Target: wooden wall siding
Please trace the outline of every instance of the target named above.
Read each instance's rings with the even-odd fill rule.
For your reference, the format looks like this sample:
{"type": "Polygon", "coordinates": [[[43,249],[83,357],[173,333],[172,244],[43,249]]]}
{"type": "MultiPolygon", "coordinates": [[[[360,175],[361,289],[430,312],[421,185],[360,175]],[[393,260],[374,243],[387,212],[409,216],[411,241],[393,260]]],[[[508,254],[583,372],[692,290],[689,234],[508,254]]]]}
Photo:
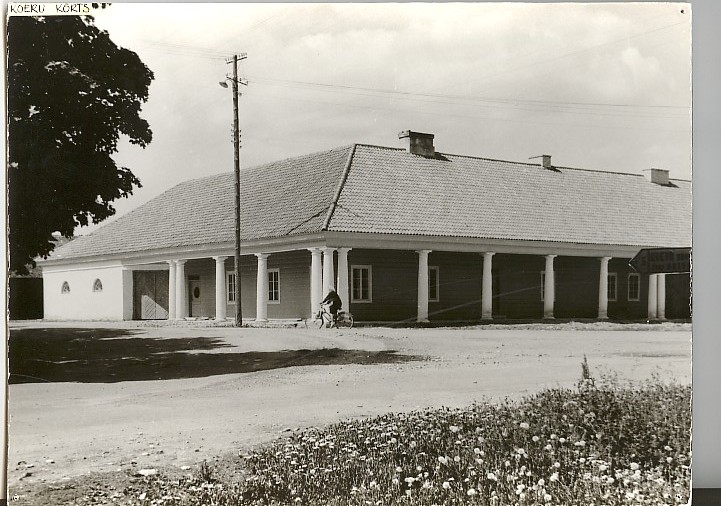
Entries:
{"type": "MultiPolygon", "coordinates": [[[[599,281],[600,273],[600,260],[596,258],[558,256],[554,261],[555,281],[556,285],[555,292],[555,302],[554,317],[559,318],[596,318],[598,314],[599,281]]],[[[540,284],[540,272],[537,280],[540,284]]],[[[620,291],[616,290],[620,297],[620,291]]]]}
{"type": "MultiPolygon", "coordinates": [[[[268,258],[268,269],[280,268],[280,279],[281,285],[280,304],[268,304],[268,318],[306,318],[310,310],[310,252],[304,250],[271,254],[268,258]]],[[[215,318],[215,259],[209,258],[187,261],[186,266],[186,276],[198,276],[201,283],[201,317],[215,318]]],[[[243,318],[254,319],[256,314],[257,257],[253,255],[242,255],[240,264],[242,313],[243,318]]],[[[226,317],[233,318],[235,314],[235,305],[226,303],[228,298],[223,298],[226,305],[226,317]]],[[[232,272],[234,260],[232,257],[225,260],[225,272],[232,272]]]]}
{"type": "MultiPolygon", "coordinates": [[[[511,319],[528,318],[541,318],[543,314],[543,303],[540,298],[541,292],[541,271],[545,269],[545,258],[541,256],[523,255],[496,254],[493,258],[493,267],[497,282],[494,288],[494,318],[507,318],[511,319]]],[[[558,289],[555,294],[558,296],[558,289]]]]}
{"type": "Polygon", "coordinates": [[[667,296],[666,315],[667,319],[686,319],[691,317],[691,283],[690,274],[670,274],[666,276],[666,292],[667,296]]]}
{"type": "MultiPolygon", "coordinates": [[[[349,275],[349,289],[351,282],[350,270],[352,265],[372,265],[371,285],[372,289],[372,303],[350,303],[350,310],[356,320],[361,321],[415,321],[417,314],[417,292],[418,254],[413,251],[379,250],[365,250],[353,249],[348,253],[349,275]]],[[[343,308],[349,308],[347,302],[343,300],[343,308]]]]}
{"type": "Polygon", "coordinates": [[[439,302],[429,302],[429,320],[471,320],[480,319],[481,315],[482,269],[483,256],[476,253],[431,252],[429,256],[429,266],[439,266],[439,302]]]}
{"type": "Polygon", "coordinates": [[[305,318],[309,316],[311,310],[310,305],[310,270],[311,254],[308,250],[296,251],[271,254],[268,258],[268,269],[280,269],[280,304],[268,304],[268,318],[305,318]]]}

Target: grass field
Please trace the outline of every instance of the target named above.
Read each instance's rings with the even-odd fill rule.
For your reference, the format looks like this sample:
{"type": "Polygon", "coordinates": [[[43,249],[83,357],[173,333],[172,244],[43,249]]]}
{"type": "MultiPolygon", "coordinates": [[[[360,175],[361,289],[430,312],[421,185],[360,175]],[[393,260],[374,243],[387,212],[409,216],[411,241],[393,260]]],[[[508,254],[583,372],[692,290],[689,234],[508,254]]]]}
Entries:
{"type": "Polygon", "coordinates": [[[664,383],[658,379],[635,385],[621,384],[613,378],[594,381],[583,367],[584,376],[576,389],[548,389],[517,402],[476,404],[466,409],[441,409],[381,416],[366,420],[337,423],[326,428],[305,431],[245,455],[235,472],[220,478],[212,466],[204,464],[191,476],[177,480],[157,475],[138,481],[129,504],[162,505],[312,504],[317,505],[429,505],[441,504],[516,505],[656,505],[687,504],[690,492],[690,387],[664,383]]]}

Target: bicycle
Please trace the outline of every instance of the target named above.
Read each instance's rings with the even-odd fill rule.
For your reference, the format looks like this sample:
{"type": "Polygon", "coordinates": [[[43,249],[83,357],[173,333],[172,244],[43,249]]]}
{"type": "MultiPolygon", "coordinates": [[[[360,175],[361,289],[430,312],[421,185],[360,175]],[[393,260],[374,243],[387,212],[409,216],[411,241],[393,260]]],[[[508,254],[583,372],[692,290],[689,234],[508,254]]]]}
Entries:
{"type": "MultiPolygon", "coordinates": [[[[316,314],[314,320],[314,324],[316,324],[318,328],[324,328],[322,327],[333,328],[333,315],[329,310],[327,305],[321,304],[320,309],[316,314]]],[[[335,327],[340,328],[352,328],[354,323],[353,315],[348,312],[340,310],[337,314],[337,319],[335,323],[335,327]]]]}

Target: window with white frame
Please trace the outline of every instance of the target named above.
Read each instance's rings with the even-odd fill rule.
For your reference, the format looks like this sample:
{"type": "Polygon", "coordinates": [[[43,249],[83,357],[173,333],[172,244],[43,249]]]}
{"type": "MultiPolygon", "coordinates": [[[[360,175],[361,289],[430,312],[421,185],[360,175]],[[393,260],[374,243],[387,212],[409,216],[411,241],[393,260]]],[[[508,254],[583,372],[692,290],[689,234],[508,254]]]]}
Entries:
{"type": "Polygon", "coordinates": [[[429,290],[428,294],[428,298],[429,302],[439,302],[439,266],[429,266],[428,271],[429,290]]]}
{"type": "Polygon", "coordinates": [[[617,301],[617,273],[609,273],[608,276],[607,291],[608,301],[617,301]]]}
{"type": "Polygon", "coordinates": [[[351,302],[358,303],[368,303],[372,302],[372,270],[370,265],[353,265],[351,268],[351,302]]]}
{"type": "Polygon", "coordinates": [[[268,303],[280,303],[280,276],[279,269],[268,269],[268,303]]]}
{"type": "Polygon", "coordinates": [[[226,272],[226,283],[227,295],[226,302],[229,304],[235,304],[235,293],[236,289],[235,285],[236,279],[234,272],[226,272]]]}
{"type": "Polygon", "coordinates": [[[628,301],[640,301],[640,275],[636,273],[630,273],[628,276],[628,301]]]}

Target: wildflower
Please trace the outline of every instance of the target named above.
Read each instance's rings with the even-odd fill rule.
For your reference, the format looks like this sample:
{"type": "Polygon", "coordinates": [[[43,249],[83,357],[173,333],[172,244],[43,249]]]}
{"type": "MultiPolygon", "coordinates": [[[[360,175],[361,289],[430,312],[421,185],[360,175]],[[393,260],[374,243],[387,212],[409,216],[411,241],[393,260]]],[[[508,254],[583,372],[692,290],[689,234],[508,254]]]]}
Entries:
{"type": "Polygon", "coordinates": [[[552,496],[549,494],[544,494],[544,496],[543,497],[545,502],[550,502],[552,500],[552,496]]]}
{"type": "Polygon", "coordinates": [[[447,490],[450,489],[451,486],[449,482],[448,481],[444,481],[442,485],[443,488],[447,490]]]}
{"type": "Polygon", "coordinates": [[[552,450],[552,446],[549,444],[544,447],[545,450],[550,451],[552,450]]]}
{"type": "Polygon", "coordinates": [[[553,465],[553,467],[558,468],[560,468],[560,464],[559,462],[555,462],[553,465]]]}
{"type": "Polygon", "coordinates": [[[460,427],[453,425],[448,428],[452,431],[450,432],[456,433],[460,431],[460,427]]]}
{"type": "Polygon", "coordinates": [[[510,461],[506,460],[508,461],[505,461],[504,465],[506,466],[504,467],[510,467],[511,464],[510,461]]]}
{"type": "Polygon", "coordinates": [[[673,458],[671,457],[667,457],[666,459],[667,463],[671,463],[673,460],[673,458]]]}
{"type": "Polygon", "coordinates": [[[524,502],[526,495],[525,493],[521,493],[519,496],[519,500],[524,502]]]}
{"type": "Polygon", "coordinates": [[[392,480],[392,484],[395,485],[399,485],[399,480],[397,478],[393,478],[392,480]]]}
{"type": "Polygon", "coordinates": [[[530,427],[529,423],[523,422],[518,426],[523,429],[529,429],[530,427]]]}
{"type": "Polygon", "coordinates": [[[378,486],[376,481],[374,480],[369,483],[369,488],[371,488],[372,489],[377,487],[378,486]]]}
{"type": "Polygon", "coordinates": [[[551,482],[555,482],[558,481],[559,477],[559,476],[558,472],[554,472],[549,478],[550,483],[551,482]]]}
{"type": "Polygon", "coordinates": [[[480,455],[481,454],[481,450],[480,449],[476,447],[477,448],[473,448],[475,449],[473,450],[476,455],[480,455]]]}
{"type": "Polygon", "coordinates": [[[461,460],[459,456],[455,456],[453,460],[457,463],[461,461],[459,460],[461,460]]]}
{"type": "Polygon", "coordinates": [[[399,473],[402,472],[402,467],[398,466],[397,466],[395,470],[395,471],[399,473]]]}
{"type": "Polygon", "coordinates": [[[585,445],[585,441],[581,440],[573,444],[576,446],[580,447],[584,447],[585,445]]]}
{"type": "Polygon", "coordinates": [[[670,446],[666,445],[664,448],[664,450],[669,451],[669,452],[673,450],[672,449],[670,446]]]}
{"type": "Polygon", "coordinates": [[[413,477],[407,477],[403,480],[407,483],[408,483],[408,486],[412,486],[412,485],[415,480],[415,478],[413,477]]]}
{"type": "Polygon", "coordinates": [[[487,474],[487,478],[493,481],[497,481],[497,478],[495,474],[490,472],[487,474]]]}
{"type": "Polygon", "coordinates": [[[539,437],[534,435],[532,438],[533,443],[534,442],[538,442],[540,439],[539,437]]]}
{"type": "Polygon", "coordinates": [[[605,465],[600,465],[599,467],[599,471],[604,472],[609,468],[605,465]]]}
{"type": "Polygon", "coordinates": [[[615,482],[614,478],[613,478],[609,476],[609,477],[606,478],[606,482],[609,484],[613,484],[615,482]]]}
{"type": "Polygon", "coordinates": [[[438,458],[439,463],[444,464],[442,465],[447,465],[448,461],[448,457],[440,456],[438,458]]]}
{"type": "Polygon", "coordinates": [[[630,464],[630,468],[635,471],[636,470],[638,470],[640,466],[639,465],[639,464],[634,462],[630,464]]]}
{"type": "Polygon", "coordinates": [[[476,490],[472,488],[471,488],[467,491],[467,495],[469,496],[473,496],[477,494],[476,490]]]}
{"type": "Polygon", "coordinates": [[[542,477],[541,479],[539,479],[537,483],[539,485],[537,486],[543,487],[545,485],[545,481],[542,477]]]}
{"type": "Polygon", "coordinates": [[[564,443],[566,442],[566,439],[564,438],[559,438],[559,442],[563,444],[564,443]]]}
{"type": "Polygon", "coordinates": [[[551,434],[550,438],[553,440],[557,439],[558,436],[555,434],[551,434]]]}

